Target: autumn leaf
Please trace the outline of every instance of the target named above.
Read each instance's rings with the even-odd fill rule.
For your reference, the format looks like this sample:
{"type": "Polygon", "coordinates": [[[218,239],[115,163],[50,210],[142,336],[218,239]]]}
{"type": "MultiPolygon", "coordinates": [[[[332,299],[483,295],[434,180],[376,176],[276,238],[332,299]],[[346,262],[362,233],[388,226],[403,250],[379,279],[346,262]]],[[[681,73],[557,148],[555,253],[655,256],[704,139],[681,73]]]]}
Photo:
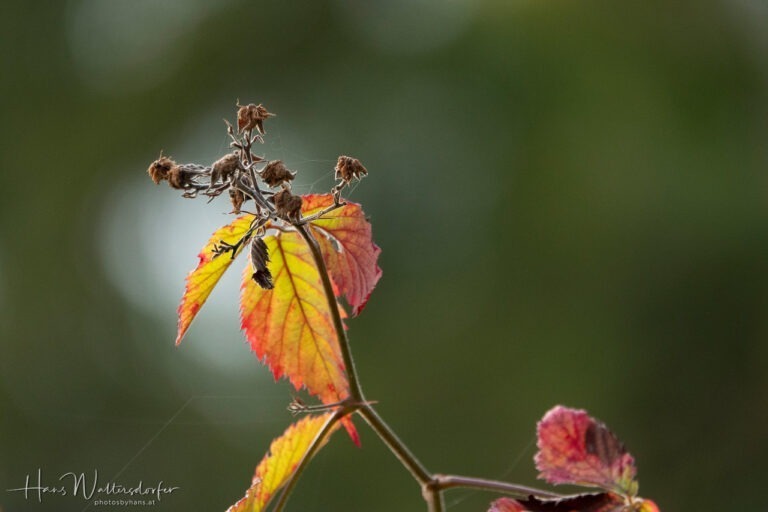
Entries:
{"type": "Polygon", "coordinates": [[[252,269],[247,267],[243,278],[241,300],[241,313],[242,327],[253,350],[270,368],[276,379],[286,376],[297,390],[305,386],[309,392],[317,396],[325,403],[337,402],[349,396],[348,384],[332,318],[319,274],[308,245],[298,232],[282,232],[276,236],[268,236],[264,238],[270,258],[269,267],[273,277],[273,289],[269,290],[260,287],[251,279],[252,269]]]}
{"type": "MultiPolygon", "coordinates": [[[[277,491],[285,485],[307,453],[316,438],[331,419],[333,413],[327,413],[320,416],[306,417],[289,427],[282,436],[274,440],[271,444],[269,453],[265,455],[257,467],[252,481],[252,485],[247,491],[245,497],[229,508],[227,512],[260,512],[264,510],[277,491]]],[[[327,442],[330,432],[323,440],[321,446],[327,442]]],[[[331,434],[339,425],[333,424],[331,434]]]]}
{"type": "Polygon", "coordinates": [[[220,254],[218,250],[225,244],[233,245],[240,241],[250,227],[253,216],[246,215],[219,229],[214,233],[206,245],[198,255],[199,261],[197,267],[186,277],[186,288],[178,310],[178,328],[176,340],[177,346],[181,341],[190,325],[201,308],[222,276],[242,249],[242,245],[238,247],[235,253],[229,252],[220,254]]]}
{"type": "Polygon", "coordinates": [[[634,480],[636,472],[633,458],[614,434],[602,423],[588,416],[586,411],[557,406],[546,414],[537,426],[539,452],[535,456],[536,467],[540,472],[540,477],[554,484],[575,484],[598,487],[624,494],[635,495],[638,486],[634,480]]]}
{"type": "Polygon", "coordinates": [[[552,499],[541,499],[531,495],[526,499],[502,498],[492,503],[489,512],[660,512],[654,501],[636,497],[638,485],[634,479],[636,472],[633,459],[619,439],[602,423],[590,417],[586,411],[557,406],[545,414],[537,427],[538,446],[539,450],[535,457],[536,466],[540,472],[539,477],[555,484],[576,484],[603,488],[608,492],[575,495],[552,499]]]}
{"type": "MultiPolygon", "coordinates": [[[[382,274],[377,262],[381,249],[373,242],[371,226],[359,204],[348,202],[347,204],[331,211],[310,223],[313,233],[318,241],[327,267],[332,280],[351,307],[353,315],[358,315],[363,309],[382,274]]],[[[316,213],[332,205],[334,201],[332,194],[312,194],[302,196],[303,201],[302,212],[305,217],[316,213]]]]}

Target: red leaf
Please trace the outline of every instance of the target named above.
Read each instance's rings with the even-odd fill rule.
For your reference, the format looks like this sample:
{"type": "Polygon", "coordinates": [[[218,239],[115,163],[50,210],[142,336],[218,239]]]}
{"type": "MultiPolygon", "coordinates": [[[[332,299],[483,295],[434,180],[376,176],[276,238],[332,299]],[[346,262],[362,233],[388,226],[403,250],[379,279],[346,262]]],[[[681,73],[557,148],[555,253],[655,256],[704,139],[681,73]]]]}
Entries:
{"type": "Polygon", "coordinates": [[[638,486],[634,480],[636,472],[633,457],[625,450],[624,446],[604,424],[588,416],[585,411],[556,406],[545,415],[537,427],[539,452],[535,456],[536,467],[540,472],[539,476],[554,484],[576,484],[599,487],[626,495],[635,495],[638,486]]]}
{"type": "MultiPolygon", "coordinates": [[[[373,242],[371,226],[359,204],[349,202],[344,206],[333,210],[310,222],[313,232],[320,245],[328,271],[340,294],[344,295],[348,304],[352,307],[352,314],[357,315],[361,312],[382,274],[377,262],[381,249],[373,242]]],[[[333,205],[333,197],[329,194],[320,195],[312,194],[303,196],[302,212],[304,216],[309,216],[333,205]]]]}

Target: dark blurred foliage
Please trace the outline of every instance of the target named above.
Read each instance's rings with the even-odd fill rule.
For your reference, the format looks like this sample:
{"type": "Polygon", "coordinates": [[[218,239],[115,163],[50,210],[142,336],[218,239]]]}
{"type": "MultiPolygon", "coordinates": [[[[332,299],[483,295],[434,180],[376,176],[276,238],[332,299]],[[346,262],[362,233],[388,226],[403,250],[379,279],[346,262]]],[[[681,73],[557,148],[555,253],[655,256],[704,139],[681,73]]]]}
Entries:
{"type": "MultiPolygon", "coordinates": [[[[352,343],[367,396],[380,402],[380,411],[430,469],[534,484],[534,422],[555,403],[584,407],[614,429],[638,459],[642,494],[656,499],[663,510],[759,510],[768,504],[763,488],[768,446],[768,316],[768,144],[768,6],[759,0],[684,2],[499,1],[289,2],[120,1],[76,0],[44,3],[4,1],[0,9],[2,135],[0,139],[0,485],[16,488],[39,467],[52,479],[67,471],[92,471],[127,482],[160,480],[183,487],[154,510],[223,510],[241,496],[270,440],[288,426],[290,392],[251,357],[237,329],[235,282],[212,299],[208,321],[177,350],[172,345],[181,279],[229,205],[183,200],[169,189],[155,187],[143,173],[161,148],[178,160],[210,163],[227,150],[222,117],[233,118],[235,100],[262,102],[279,117],[270,120],[264,153],[298,170],[297,191],[328,190],[337,154],[356,155],[371,172],[350,198],[362,202],[374,225],[384,276],[362,316],[350,321],[352,343]]],[[[363,449],[357,450],[341,433],[318,457],[289,504],[291,510],[424,510],[419,490],[362,423],[363,449]]],[[[52,497],[39,504],[3,490],[1,510],[82,510],[82,500],[52,497]]],[[[491,494],[451,491],[448,510],[485,510],[491,494]]]]}

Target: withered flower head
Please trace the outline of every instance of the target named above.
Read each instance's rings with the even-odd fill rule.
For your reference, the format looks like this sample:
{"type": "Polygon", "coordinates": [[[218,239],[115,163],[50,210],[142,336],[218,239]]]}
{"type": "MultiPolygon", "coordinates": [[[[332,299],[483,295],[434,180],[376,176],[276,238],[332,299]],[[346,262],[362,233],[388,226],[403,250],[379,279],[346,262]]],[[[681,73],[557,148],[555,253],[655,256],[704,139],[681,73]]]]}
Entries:
{"type": "Polygon", "coordinates": [[[263,121],[275,115],[268,112],[267,109],[261,105],[251,104],[245,106],[237,105],[239,109],[237,114],[238,120],[238,132],[249,130],[257,129],[260,134],[264,135],[263,121]]]}
{"type": "Polygon", "coordinates": [[[168,176],[172,169],[177,167],[177,164],[171,159],[165,156],[161,156],[151,164],[148,169],[148,173],[154,183],[158,184],[162,181],[169,178],[168,176]]]}
{"type": "Polygon", "coordinates": [[[240,161],[237,153],[233,152],[221,158],[212,164],[211,179],[211,185],[216,184],[221,178],[222,182],[227,181],[232,174],[238,169],[240,161]]]}
{"type": "Polygon", "coordinates": [[[260,173],[261,177],[268,186],[275,187],[280,185],[295,178],[296,173],[289,170],[281,160],[273,160],[268,163],[260,173]]]}
{"type": "Polygon", "coordinates": [[[342,155],[338,159],[335,169],[335,179],[344,181],[346,183],[350,183],[354,179],[359,179],[368,174],[367,170],[358,159],[351,157],[342,155]]]}
{"type": "Polygon", "coordinates": [[[201,175],[201,169],[205,169],[205,167],[195,164],[179,164],[172,167],[168,173],[167,177],[169,184],[172,188],[183,190],[190,188],[194,189],[197,185],[196,178],[201,175]]]}
{"type": "Polygon", "coordinates": [[[230,188],[229,193],[230,199],[233,206],[233,212],[231,213],[240,214],[241,212],[241,208],[245,201],[249,199],[240,189],[234,188],[230,188]]]}
{"type": "Polygon", "coordinates": [[[274,195],[273,198],[277,214],[281,217],[290,220],[297,220],[300,215],[302,204],[302,199],[300,196],[292,195],[289,190],[283,189],[274,195]]]}
{"type": "Polygon", "coordinates": [[[183,190],[186,186],[188,182],[189,176],[187,172],[180,166],[176,165],[169,172],[167,177],[169,184],[172,188],[179,189],[183,190]]]}

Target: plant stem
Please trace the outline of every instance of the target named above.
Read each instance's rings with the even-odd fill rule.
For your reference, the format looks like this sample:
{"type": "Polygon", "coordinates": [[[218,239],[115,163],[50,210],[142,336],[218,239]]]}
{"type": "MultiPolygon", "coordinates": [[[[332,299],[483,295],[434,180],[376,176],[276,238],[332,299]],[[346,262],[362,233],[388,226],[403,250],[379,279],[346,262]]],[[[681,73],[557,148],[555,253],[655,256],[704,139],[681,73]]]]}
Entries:
{"type": "Polygon", "coordinates": [[[504,493],[516,496],[520,498],[527,498],[532,495],[539,498],[559,498],[563,496],[547,491],[525,486],[499,481],[470,477],[450,475],[434,475],[435,487],[440,490],[463,487],[504,493]]]}
{"type": "Polygon", "coordinates": [[[347,412],[343,409],[339,409],[332,414],[318,432],[313,440],[295,470],[286,483],[274,508],[273,512],[281,512],[285,506],[292,491],[309,462],[331,432],[333,427],[347,412]]]}
{"type": "Polygon", "coordinates": [[[331,205],[316,213],[306,217],[302,217],[296,224],[303,225],[307,224],[312,221],[318,219],[324,215],[332,211],[342,207],[346,205],[345,201],[339,203],[335,203],[331,205]]]}
{"type": "Polygon", "coordinates": [[[308,244],[312,253],[314,260],[320,275],[339,343],[343,359],[349,380],[350,394],[354,401],[366,402],[360,387],[345,328],[340,314],[339,309],[327,269],[318,243],[305,225],[297,224],[293,224],[308,244]]]}
{"type": "Polygon", "coordinates": [[[325,292],[333,319],[344,362],[347,369],[350,386],[350,392],[352,399],[363,404],[358,411],[373,429],[420,484],[424,485],[432,480],[431,474],[427,470],[376,412],[370,404],[364,399],[355,368],[348,339],[342,321],[329,275],[319,245],[306,226],[293,224],[308,243],[321,276],[325,292]]]}
{"type": "Polygon", "coordinates": [[[432,488],[428,490],[425,489],[424,494],[425,500],[427,501],[428,507],[428,512],[444,512],[444,505],[442,493],[438,488],[432,488]]]}
{"type": "Polygon", "coordinates": [[[424,486],[433,480],[432,476],[428,471],[378,414],[372,406],[365,404],[358,411],[360,414],[401,462],[410,472],[420,485],[424,486]]]}
{"type": "MultiPolygon", "coordinates": [[[[443,493],[448,488],[464,487],[503,493],[525,498],[531,495],[541,498],[557,498],[561,495],[537,489],[503,482],[478,478],[449,475],[434,475],[430,473],[378,414],[369,402],[365,400],[356,371],[349,342],[339,310],[337,301],[325,262],[318,243],[304,222],[294,222],[293,226],[302,236],[309,246],[322,281],[349,381],[350,391],[350,400],[358,403],[355,409],[359,413],[422,487],[422,493],[430,512],[444,512],[443,493]]],[[[325,425],[283,491],[274,512],[281,512],[286,500],[300,473],[334,423],[351,410],[342,408],[335,412],[328,424],[325,425]]]]}

